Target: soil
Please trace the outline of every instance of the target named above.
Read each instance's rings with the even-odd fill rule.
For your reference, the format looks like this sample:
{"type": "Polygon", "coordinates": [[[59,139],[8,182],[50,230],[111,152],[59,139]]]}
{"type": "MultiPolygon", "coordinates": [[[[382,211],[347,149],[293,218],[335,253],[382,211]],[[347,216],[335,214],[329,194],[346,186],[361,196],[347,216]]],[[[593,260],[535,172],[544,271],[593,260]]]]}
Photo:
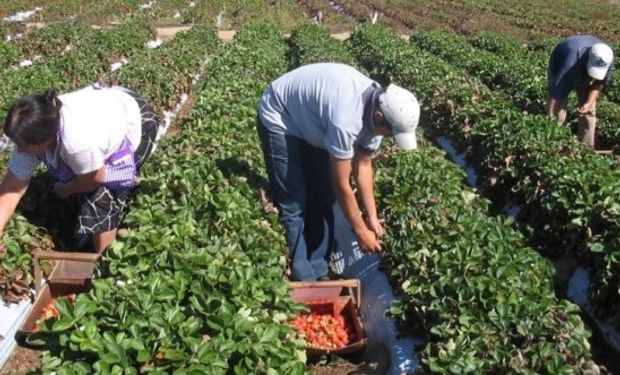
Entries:
{"type": "MultiPolygon", "coordinates": [[[[193,26],[179,26],[157,27],[156,30],[157,34],[157,38],[165,41],[173,37],[177,32],[189,30],[193,26]]],[[[218,35],[219,39],[226,43],[232,41],[234,36],[236,32],[235,30],[219,30],[218,35]]]]}
{"type": "Polygon", "coordinates": [[[160,27],[156,28],[157,36],[157,38],[162,40],[164,41],[169,39],[174,36],[177,32],[184,31],[191,29],[192,26],[175,26],[173,27],[160,27]]]}
{"type": "Polygon", "coordinates": [[[224,43],[232,41],[234,36],[236,32],[235,30],[220,30],[222,31],[218,31],[218,36],[224,43]]]}
{"type": "Polygon", "coordinates": [[[328,356],[309,360],[308,367],[309,372],[314,375],[382,375],[386,373],[387,368],[376,363],[359,363],[359,356],[350,356],[346,357],[328,356]]]}
{"type": "Polygon", "coordinates": [[[18,346],[14,351],[11,357],[0,371],[0,375],[10,375],[25,374],[30,369],[35,369],[40,367],[41,363],[41,353],[42,352],[23,348],[18,346]]]}

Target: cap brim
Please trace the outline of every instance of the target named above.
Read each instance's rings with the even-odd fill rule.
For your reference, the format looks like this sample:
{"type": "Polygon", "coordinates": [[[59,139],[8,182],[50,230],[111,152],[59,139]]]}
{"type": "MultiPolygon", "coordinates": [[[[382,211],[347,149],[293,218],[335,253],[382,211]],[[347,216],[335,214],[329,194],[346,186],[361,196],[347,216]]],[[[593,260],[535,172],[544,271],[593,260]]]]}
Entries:
{"type": "Polygon", "coordinates": [[[592,66],[587,68],[588,75],[591,77],[596,80],[603,80],[605,77],[607,73],[609,66],[605,67],[602,67],[592,66]]]}
{"type": "Polygon", "coordinates": [[[400,150],[408,151],[413,150],[417,148],[417,140],[415,132],[405,132],[398,134],[394,135],[394,139],[397,146],[400,150]]]}

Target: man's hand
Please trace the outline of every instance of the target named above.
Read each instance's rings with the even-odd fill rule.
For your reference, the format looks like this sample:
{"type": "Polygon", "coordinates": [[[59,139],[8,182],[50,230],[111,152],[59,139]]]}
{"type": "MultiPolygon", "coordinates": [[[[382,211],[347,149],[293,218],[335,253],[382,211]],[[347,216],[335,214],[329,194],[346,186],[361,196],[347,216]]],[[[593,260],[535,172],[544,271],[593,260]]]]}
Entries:
{"type": "Polygon", "coordinates": [[[592,114],[593,103],[587,102],[577,109],[577,111],[578,113],[584,115],[588,114],[592,114]]]}
{"type": "Polygon", "coordinates": [[[374,253],[378,253],[383,251],[383,250],[374,232],[365,228],[355,232],[358,240],[358,244],[363,251],[374,253]]]}
{"type": "Polygon", "coordinates": [[[56,182],[54,185],[54,191],[57,196],[63,199],[65,199],[69,197],[72,193],[70,189],[69,183],[56,182]]]}
{"type": "Polygon", "coordinates": [[[384,233],[382,222],[376,216],[371,218],[367,218],[365,222],[369,230],[373,232],[378,239],[382,237],[384,233]]]}

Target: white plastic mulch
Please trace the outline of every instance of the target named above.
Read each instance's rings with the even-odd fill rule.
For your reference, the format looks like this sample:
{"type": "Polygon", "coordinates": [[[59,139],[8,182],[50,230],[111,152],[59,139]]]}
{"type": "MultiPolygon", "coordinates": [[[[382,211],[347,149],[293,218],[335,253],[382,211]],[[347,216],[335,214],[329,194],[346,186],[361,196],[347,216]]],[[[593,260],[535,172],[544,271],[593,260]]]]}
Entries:
{"type": "Polygon", "coordinates": [[[456,149],[452,142],[446,137],[441,136],[441,137],[434,138],[438,144],[448,153],[452,160],[456,162],[460,166],[464,169],[467,174],[468,185],[475,188],[477,183],[478,177],[478,173],[472,166],[468,165],[465,159],[465,154],[459,154],[456,149]]]}
{"type": "Polygon", "coordinates": [[[596,325],[600,333],[611,348],[615,351],[617,355],[620,355],[620,334],[614,327],[596,316],[588,299],[588,291],[590,283],[590,274],[588,270],[581,267],[578,267],[573,274],[569,282],[567,293],[569,299],[581,307],[584,312],[589,316],[596,325]]]}
{"type": "Polygon", "coordinates": [[[424,344],[423,340],[419,338],[400,335],[394,320],[385,316],[386,310],[399,299],[394,294],[387,275],[379,269],[380,255],[362,253],[349,224],[338,206],[335,217],[336,225],[335,231],[338,248],[331,258],[334,270],[344,278],[359,278],[361,285],[361,304],[360,308],[363,322],[368,341],[364,356],[367,363],[391,364],[385,375],[396,375],[413,374],[421,361],[415,354],[415,348],[424,344]]]}
{"type": "Polygon", "coordinates": [[[148,3],[140,5],[140,9],[145,10],[143,9],[148,9],[152,8],[152,7],[156,1],[153,0],[148,3]]]}
{"type": "Polygon", "coordinates": [[[42,10],[42,7],[37,7],[33,10],[29,11],[20,11],[11,16],[4,17],[5,22],[6,21],[15,22],[24,21],[37,12],[42,10]]]}
{"type": "Polygon", "coordinates": [[[113,72],[119,69],[124,65],[128,63],[128,60],[124,58],[121,58],[121,60],[110,65],[110,72],[113,72]]]}
{"type": "Polygon", "coordinates": [[[0,299],[0,370],[11,356],[11,355],[17,344],[14,338],[15,335],[22,322],[33,304],[28,300],[23,300],[18,303],[14,303],[7,305],[0,299]]]}
{"type": "Polygon", "coordinates": [[[162,45],[163,41],[161,39],[157,38],[158,39],[148,41],[146,44],[147,48],[154,49],[162,45]]]}

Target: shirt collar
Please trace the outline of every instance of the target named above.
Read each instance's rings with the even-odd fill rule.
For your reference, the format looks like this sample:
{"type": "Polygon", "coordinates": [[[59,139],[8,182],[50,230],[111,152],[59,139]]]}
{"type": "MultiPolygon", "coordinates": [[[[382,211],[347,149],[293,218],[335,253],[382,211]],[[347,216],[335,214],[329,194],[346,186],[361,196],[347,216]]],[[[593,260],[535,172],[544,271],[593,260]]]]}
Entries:
{"type": "Polygon", "coordinates": [[[362,101],[364,102],[363,123],[363,128],[373,132],[375,127],[373,117],[372,115],[375,109],[376,97],[379,93],[381,88],[377,83],[373,83],[372,85],[365,90],[362,94],[362,101]]]}

